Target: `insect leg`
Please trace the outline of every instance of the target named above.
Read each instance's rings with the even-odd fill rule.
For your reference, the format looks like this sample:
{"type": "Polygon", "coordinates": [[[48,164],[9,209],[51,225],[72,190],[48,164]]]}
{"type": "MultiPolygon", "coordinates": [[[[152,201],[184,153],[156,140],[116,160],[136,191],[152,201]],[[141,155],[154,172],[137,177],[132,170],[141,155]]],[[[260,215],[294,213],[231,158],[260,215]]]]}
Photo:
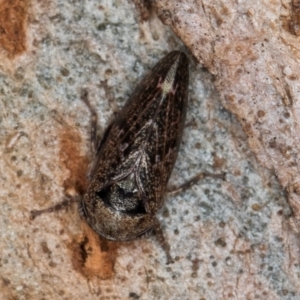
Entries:
{"type": "Polygon", "coordinates": [[[186,182],[179,186],[168,189],[168,195],[174,196],[175,195],[189,188],[205,177],[217,178],[220,179],[225,180],[226,174],[227,173],[218,174],[214,174],[206,172],[203,172],[196,175],[186,182]]]}
{"type": "Polygon", "coordinates": [[[45,209],[39,210],[33,210],[29,213],[31,214],[30,219],[33,220],[38,216],[42,214],[47,213],[58,211],[68,207],[75,202],[78,202],[78,197],[71,197],[73,198],[68,198],[62,201],[55,205],[45,209]]]}
{"type": "Polygon", "coordinates": [[[98,117],[96,111],[90,103],[88,99],[88,91],[85,89],[84,88],[81,92],[81,100],[85,103],[89,110],[91,114],[90,137],[91,141],[90,142],[90,148],[92,156],[92,158],[95,154],[97,150],[98,146],[98,140],[97,129],[98,117]]]}
{"type": "Polygon", "coordinates": [[[174,261],[171,256],[170,251],[170,246],[168,242],[166,240],[164,236],[163,231],[161,227],[161,225],[157,218],[155,218],[153,226],[156,236],[156,238],[162,248],[166,254],[167,258],[167,264],[174,263],[174,261]]]}

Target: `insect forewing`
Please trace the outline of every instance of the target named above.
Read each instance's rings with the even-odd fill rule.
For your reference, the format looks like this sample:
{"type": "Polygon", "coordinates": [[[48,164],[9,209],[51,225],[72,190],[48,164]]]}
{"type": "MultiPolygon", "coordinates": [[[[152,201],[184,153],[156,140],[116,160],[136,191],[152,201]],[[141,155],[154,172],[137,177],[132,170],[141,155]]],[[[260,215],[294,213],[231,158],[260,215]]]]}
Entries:
{"type": "Polygon", "coordinates": [[[85,197],[84,204],[85,214],[90,216],[88,223],[92,223],[92,210],[97,211],[97,203],[99,203],[99,214],[100,212],[100,202],[104,202],[106,209],[118,212],[118,214],[147,215],[149,220],[154,218],[157,211],[163,204],[163,196],[177,157],[185,120],[188,91],[188,60],[185,54],[175,50],[160,60],[149,75],[145,77],[135,90],[106,134],[106,138],[98,152],[97,162],[92,175],[92,181],[85,197]]]}

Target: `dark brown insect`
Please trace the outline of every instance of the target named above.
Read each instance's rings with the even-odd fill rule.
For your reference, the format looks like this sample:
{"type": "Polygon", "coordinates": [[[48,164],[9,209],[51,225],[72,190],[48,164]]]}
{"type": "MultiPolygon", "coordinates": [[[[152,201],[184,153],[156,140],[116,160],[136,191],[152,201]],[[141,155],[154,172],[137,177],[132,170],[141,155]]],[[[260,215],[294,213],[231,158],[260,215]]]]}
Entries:
{"type": "Polygon", "coordinates": [[[101,143],[96,151],[95,164],[91,173],[91,183],[80,205],[80,212],[90,226],[101,236],[107,239],[117,241],[128,241],[144,235],[159,224],[155,216],[157,212],[163,205],[166,188],[177,157],[186,115],[189,76],[188,71],[188,60],[185,54],[176,50],[166,55],[154,68],[150,74],[143,79],[125,105],[114,122],[107,130],[101,143]]]}
{"type": "MultiPolygon", "coordinates": [[[[94,144],[94,163],[89,175],[90,184],[78,207],[81,215],[95,232],[106,239],[116,241],[125,241],[132,240],[147,234],[154,228],[157,236],[164,248],[170,263],[169,245],[164,241],[161,228],[156,217],[157,212],[163,205],[167,185],[176,160],[182,136],[186,113],[188,93],[188,85],[189,77],[187,56],[183,53],[178,51],[173,51],[160,60],[149,75],[145,77],[135,90],[115,120],[108,128],[101,142],[94,144]]],[[[96,140],[96,130],[97,116],[87,100],[87,92],[82,97],[93,114],[92,139],[96,140]]],[[[33,216],[38,215],[40,211],[34,211],[33,216]]]]}

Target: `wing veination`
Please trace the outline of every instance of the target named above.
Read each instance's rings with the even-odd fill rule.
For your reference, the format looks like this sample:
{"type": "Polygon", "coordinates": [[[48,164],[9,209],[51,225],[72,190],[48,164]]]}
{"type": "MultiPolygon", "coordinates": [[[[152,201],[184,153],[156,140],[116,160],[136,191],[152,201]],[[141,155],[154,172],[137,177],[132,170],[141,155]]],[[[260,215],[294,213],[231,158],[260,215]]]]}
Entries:
{"type": "MultiPolygon", "coordinates": [[[[103,186],[109,187],[111,196],[106,201],[112,206],[121,210],[154,213],[161,207],[166,186],[169,179],[177,157],[185,120],[188,88],[188,61],[186,55],[178,51],[174,51],[161,60],[153,70],[138,86],[117,117],[101,150],[96,169],[101,165],[101,170],[106,170],[106,172],[99,173],[97,178],[99,191],[103,191],[103,186]],[[98,183],[103,182],[102,188],[98,183]]],[[[101,194],[104,198],[107,196],[101,194]]]]}

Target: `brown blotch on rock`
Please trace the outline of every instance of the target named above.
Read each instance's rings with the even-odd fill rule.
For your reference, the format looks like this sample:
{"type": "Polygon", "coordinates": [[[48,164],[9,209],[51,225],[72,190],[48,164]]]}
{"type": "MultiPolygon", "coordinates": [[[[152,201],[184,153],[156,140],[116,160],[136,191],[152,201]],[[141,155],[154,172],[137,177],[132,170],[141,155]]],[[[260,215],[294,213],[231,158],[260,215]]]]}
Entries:
{"type": "Polygon", "coordinates": [[[116,252],[118,247],[118,243],[105,240],[101,238],[84,222],[82,222],[83,232],[84,230],[84,235],[79,237],[75,240],[70,243],[68,248],[72,251],[72,262],[74,269],[83,275],[88,278],[97,277],[101,279],[108,279],[113,277],[114,271],[114,267],[116,256],[116,252]]]}
{"type": "Polygon", "coordinates": [[[65,191],[76,190],[76,192],[83,196],[87,188],[88,183],[86,178],[88,170],[89,160],[88,156],[83,155],[80,150],[80,146],[82,141],[80,135],[74,130],[69,128],[62,131],[59,138],[60,144],[60,155],[61,165],[68,169],[70,173],[69,177],[65,179],[63,184],[65,191]]]}
{"type": "Polygon", "coordinates": [[[8,52],[10,56],[14,56],[23,53],[26,49],[26,22],[28,10],[28,0],[12,0],[10,1],[0,0],[0,46],[8,52]]]}

